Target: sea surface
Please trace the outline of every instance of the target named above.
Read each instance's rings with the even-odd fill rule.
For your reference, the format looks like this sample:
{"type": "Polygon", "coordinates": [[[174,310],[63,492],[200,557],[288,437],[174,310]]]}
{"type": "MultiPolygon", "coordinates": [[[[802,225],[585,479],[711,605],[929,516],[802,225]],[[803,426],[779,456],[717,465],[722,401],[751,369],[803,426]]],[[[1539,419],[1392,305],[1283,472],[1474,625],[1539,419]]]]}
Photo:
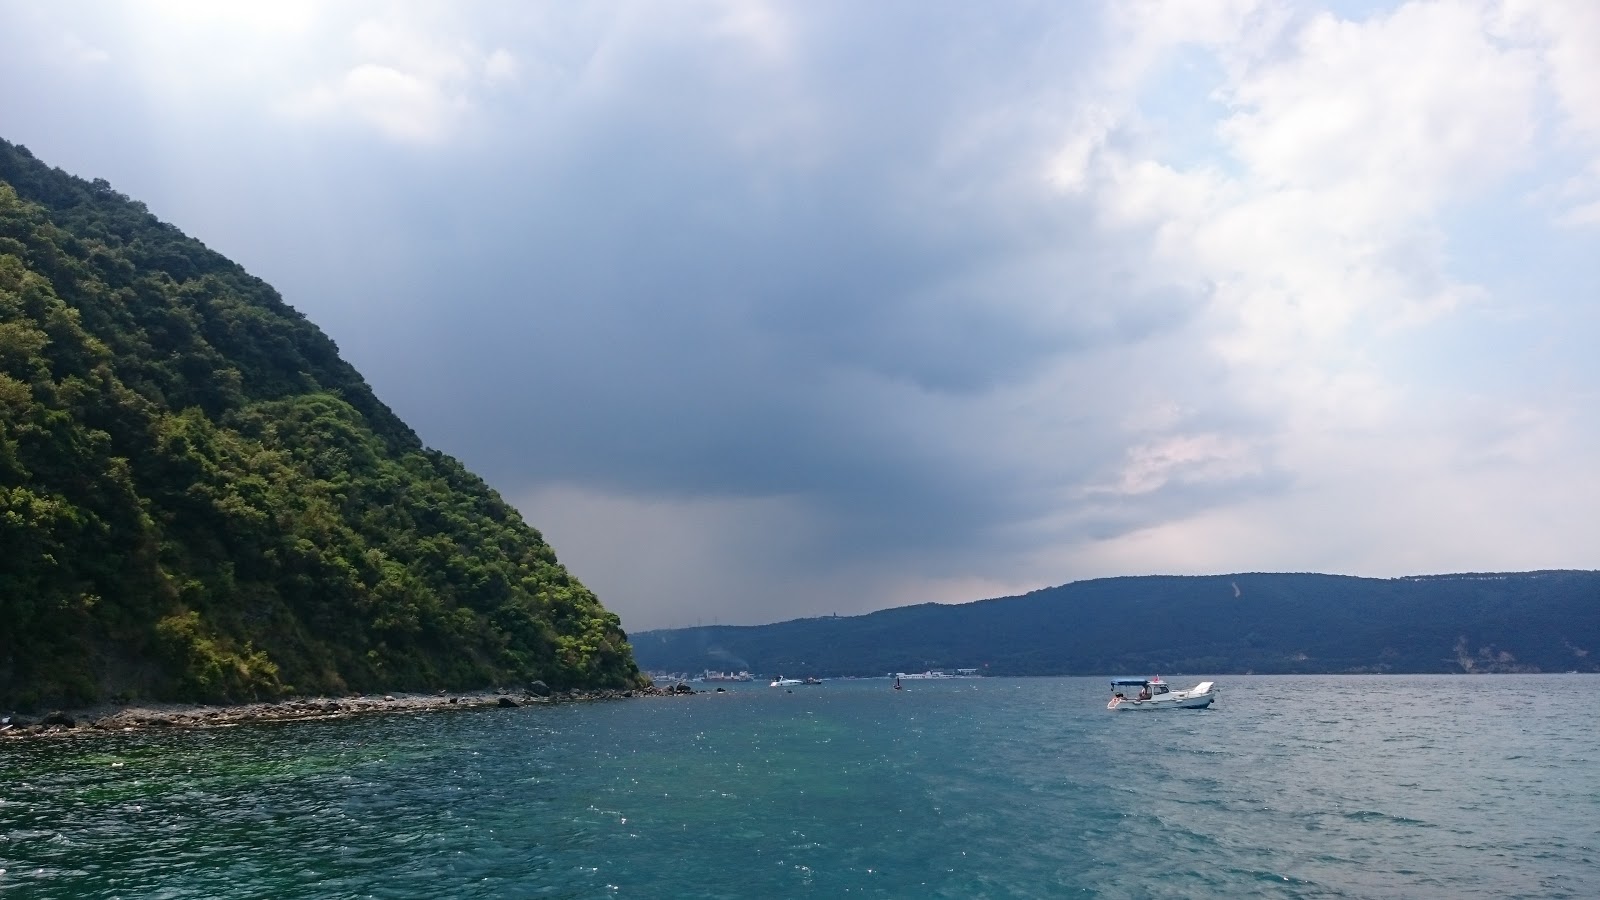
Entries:
{"type": "MultiPolygon", "coordinates": [[[[0,897],[256,898],[321,897],[779,898],[784,897],[1286,897],[1325,898],[1600,897],[1600,677],[1562,676],[1222,677],[1219,703],[1206,711],[1108,712],[1104,679],[998,679],[910,681],[897,693],[886,680],[839,681],[788,690],[737,684],[726,693],[589,704],[382,716],[325,722],[0,742],[0,897]]],[[[1168,676],[1177,689],[1202,679],[1168,676]]]]}

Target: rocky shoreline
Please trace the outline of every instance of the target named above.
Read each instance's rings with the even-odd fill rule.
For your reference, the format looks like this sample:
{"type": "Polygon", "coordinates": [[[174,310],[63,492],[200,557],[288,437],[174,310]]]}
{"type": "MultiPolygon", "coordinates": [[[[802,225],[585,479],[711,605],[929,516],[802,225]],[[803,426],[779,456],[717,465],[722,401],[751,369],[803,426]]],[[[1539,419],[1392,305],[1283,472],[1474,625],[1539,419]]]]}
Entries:
{"type": "Polygon", "coordinates": [[[203,705],[146,703],[119,705],[108,704],[71,710],[57,710],[41,716],[0,715],[0,739],[26,737],[118,733],[164,729],[203,729],[233,727],[246,724],[329,720],[376,714],[412,713],[604,701],[695,693],[685,685],[643,688],[555,691],[536,681],[526,689],[515,693],[502,689],[469,692],[362,694],[339,697],[305,697],[236,705],[203,705]]]}

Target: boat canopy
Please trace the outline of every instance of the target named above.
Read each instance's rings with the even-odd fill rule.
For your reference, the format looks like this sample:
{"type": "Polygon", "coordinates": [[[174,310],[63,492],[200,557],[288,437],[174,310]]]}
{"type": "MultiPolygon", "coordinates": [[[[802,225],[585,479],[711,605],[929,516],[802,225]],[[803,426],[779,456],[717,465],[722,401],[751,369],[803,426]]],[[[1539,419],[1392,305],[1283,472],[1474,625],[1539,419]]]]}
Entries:
{"type": "Polygon", "coordinates": [[[1124,679],[1112,679],[1111,683],[1113,687],[1128,686],[1147,686],[1153,683],[1151,679],[1137,678],[1138,679],[1129,678],[1124,679]]]}

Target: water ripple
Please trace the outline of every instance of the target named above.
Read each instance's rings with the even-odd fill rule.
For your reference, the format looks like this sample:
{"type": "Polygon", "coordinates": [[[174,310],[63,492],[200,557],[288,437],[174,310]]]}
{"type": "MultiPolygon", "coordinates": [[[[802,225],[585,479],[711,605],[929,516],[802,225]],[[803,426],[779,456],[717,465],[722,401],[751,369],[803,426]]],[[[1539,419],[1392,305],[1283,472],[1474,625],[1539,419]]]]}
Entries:
{"type": "Polygon", "coordinates": [[[816,897],[1600,897],[1600,769],[1588,727],[1597,703],[1561,676],[1485,678],[1230,678],[1215,709],[1139,716],[1106,712],[1098,678],[925,682],[897,695],[882,682],[840,682],[788,695],[754,689],[668,700],[0,744],[0,894],[34,897],[816,897]],[[1445,694],[1448,707],[1417,701],[1445,694]]]}

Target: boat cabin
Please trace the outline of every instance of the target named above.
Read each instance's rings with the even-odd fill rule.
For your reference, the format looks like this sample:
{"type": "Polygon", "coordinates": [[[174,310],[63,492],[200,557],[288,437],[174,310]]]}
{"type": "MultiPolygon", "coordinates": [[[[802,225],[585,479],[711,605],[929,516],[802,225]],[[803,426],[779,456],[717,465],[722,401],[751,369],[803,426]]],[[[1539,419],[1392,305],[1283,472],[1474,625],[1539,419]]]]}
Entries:
{"type": "Polygon", "coordinates": [[[1153,678],[1113,679],[1111,683],[1114,698],[1146,700],[1156,698],[1170,691],[1169,685],[1158,676],[1153,678]]]}

